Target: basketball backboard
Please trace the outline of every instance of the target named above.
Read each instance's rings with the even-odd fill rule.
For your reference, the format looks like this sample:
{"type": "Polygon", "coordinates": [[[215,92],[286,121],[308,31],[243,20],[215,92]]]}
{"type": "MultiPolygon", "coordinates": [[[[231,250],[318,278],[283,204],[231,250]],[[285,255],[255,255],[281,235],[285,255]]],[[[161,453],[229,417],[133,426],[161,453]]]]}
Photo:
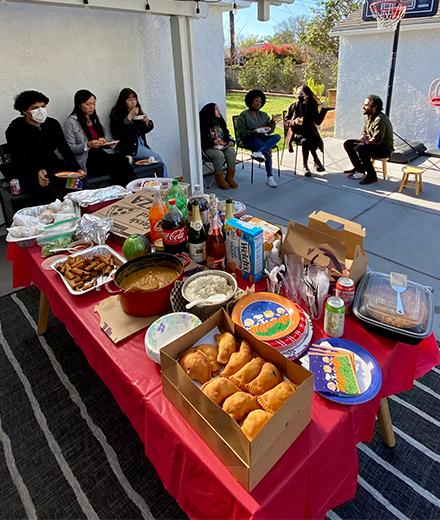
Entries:
{"type": "MultiPolygon", "coordinates": [[[[405,0],[407,7],[406,12],[404,18],[425,17],[433,16],[437,13],[438,9],[439,0],[405,0]]],[[[374,21],[375,19],[370,10],[370,4],[378,0],[366,0],[364,4],[363,10],[362,17],[364,21],[374,21]]]]}

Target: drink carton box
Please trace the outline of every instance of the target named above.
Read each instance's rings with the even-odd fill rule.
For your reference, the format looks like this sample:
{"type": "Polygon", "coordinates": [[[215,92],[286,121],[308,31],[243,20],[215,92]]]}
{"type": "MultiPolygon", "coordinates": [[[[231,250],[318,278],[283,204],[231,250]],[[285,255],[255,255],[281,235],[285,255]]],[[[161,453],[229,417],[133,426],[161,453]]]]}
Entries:
{"type": "Polygon", "coordinates": [[[238,273],[245,279],[253,283],[258,281],[264,277],[264,245],[263,230],[255,225],[233,218],[226,221],[226,259],[228,268],[238,273]]]}

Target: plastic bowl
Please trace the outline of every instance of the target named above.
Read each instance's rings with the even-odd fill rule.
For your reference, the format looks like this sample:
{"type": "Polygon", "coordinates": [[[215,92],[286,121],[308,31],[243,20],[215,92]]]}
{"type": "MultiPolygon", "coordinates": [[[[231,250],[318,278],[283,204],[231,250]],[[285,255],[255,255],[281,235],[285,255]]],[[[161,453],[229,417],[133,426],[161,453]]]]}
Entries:
{"type": "Polygon", "coordinates": [[[159,318],[150,325],[145,335],[144,343],[147,355],[155,362],[160,364],[160,349],[177,339],[201,324],[201,320],[193,314],[186,312],[178,312],[165,315],[159,318]]]}

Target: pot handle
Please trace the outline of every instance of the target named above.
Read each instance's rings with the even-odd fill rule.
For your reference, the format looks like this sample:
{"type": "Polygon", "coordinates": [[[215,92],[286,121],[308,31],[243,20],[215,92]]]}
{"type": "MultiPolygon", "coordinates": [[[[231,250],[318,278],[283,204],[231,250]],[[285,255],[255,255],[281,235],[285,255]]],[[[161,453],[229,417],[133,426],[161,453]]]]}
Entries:
{"type": "Polygon", "coordinates": [[[119,294],[124,291],[120,288],[116,286],[116,284],[113,279],[111,280],[109,280],[105,285],[105,287],[108,293],[113,295],[118,294],[119,294]],[[115,290],[111,289],[110,286],[112,283],[118,288],[115,290]]]}

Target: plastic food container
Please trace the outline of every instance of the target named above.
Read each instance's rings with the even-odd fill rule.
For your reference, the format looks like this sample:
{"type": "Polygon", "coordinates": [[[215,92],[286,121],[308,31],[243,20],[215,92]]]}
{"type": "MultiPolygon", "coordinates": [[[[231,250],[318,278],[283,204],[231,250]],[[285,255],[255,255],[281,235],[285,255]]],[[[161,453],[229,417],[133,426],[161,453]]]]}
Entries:
{"type": "Polygon", "coordinates": [[[353,304],[353,312],[360,320],[373,327],[378,331],[404,342],[412,344],[416,344],[431,334],[433,325],[433,315],[432,288],[424,286],[408,280],[407,289],[401,295],[404,311],[403,315],[398,314],[396,308],[397,294],[390,284],[390,275],[377,272],[368,272],[362,279],[358,286],[353,304]]]}

